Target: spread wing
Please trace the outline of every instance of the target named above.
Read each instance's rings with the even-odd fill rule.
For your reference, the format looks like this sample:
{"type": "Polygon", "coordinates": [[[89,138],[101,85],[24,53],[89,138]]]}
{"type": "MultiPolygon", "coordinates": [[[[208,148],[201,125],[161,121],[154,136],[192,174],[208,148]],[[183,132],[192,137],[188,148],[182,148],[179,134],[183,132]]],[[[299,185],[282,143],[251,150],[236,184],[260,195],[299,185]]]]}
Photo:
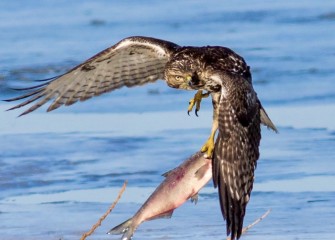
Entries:
{"type": "Polygon", "coordinates": [[[253,185],[256,162],[259,157],[260,129],[260,109],[259,102],[250,82],[246,81],[242,76],[232,74],[228,76],[225,74],[225,82],[222,86],[221,97],[219,105],[219,131],[215,146],[213,157],[213,176],[214,186],[218,187],[221,209],[223,216],[227,222],[227,235],[231,234],[231,239],[233,240],[240,237],[242,231],[244,215],[253,185]]]}
{"type": "Polygon", "coordinates": [[[62,75],[58,76],[43,84],[25,89],[32,91],[27,94],[14,98],[5,101],[14,101],[29,98],[22,103],[15,106],[9,110],[19,108],[39,100],[21,115],[27,114],[33,111],[52,99],[55,99],[46,111],[51,111],[63,105],[70,105],[78,101],[83,101],[90,98],[125,86],[129,87],[141,85],[164,78],[164,68],[171,55],[179,46],[171,42],[147,37],[128,37],[113,46],[104,50],[62,75]]]}

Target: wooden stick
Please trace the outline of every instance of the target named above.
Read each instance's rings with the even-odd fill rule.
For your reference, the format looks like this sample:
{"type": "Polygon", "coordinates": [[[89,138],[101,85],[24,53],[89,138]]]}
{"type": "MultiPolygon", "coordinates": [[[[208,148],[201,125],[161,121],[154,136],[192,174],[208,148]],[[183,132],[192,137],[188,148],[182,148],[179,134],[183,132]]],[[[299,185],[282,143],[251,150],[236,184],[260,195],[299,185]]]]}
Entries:
{"type": "Polygon", "coordinates": [[[114,202],[106,212],[98,221],[97,223],[92,226],[92,227],[88,232],[84,233],[80,239],[80,240],[84,240],[89,236],[100,226],[102,222],[112,211],[120,199],[122,195],[126,188],[127,182],[128,181],[125,181],[115,201],[114,202]]]}
{"type": "MultiPolygon", "coordinates": [[[[271,212],[271,209],[270,209],[266,211],[261,217],[257,219],[252,223],[246,227],[244,229],[243,227],[242,234],[242,235],[246,233],[248,230],[261,221],[271,212]]],[[[227,240],[231,240],[231,237],[229,236],[228,235],[227,240]]]]}

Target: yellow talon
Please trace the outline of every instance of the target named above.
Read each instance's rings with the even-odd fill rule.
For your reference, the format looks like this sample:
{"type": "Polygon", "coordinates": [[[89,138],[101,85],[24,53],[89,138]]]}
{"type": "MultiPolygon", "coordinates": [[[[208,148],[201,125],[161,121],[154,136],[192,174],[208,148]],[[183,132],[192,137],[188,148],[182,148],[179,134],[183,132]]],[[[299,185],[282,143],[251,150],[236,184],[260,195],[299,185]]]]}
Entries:
{"type": "MultiPolygon", "coordinates": [[[[215,143],[214,142],[215,135],[218,125],[217,119],[218,118],[214,117],[214,121],[212,126],[212,130],[210,135],[208,139],[201,149],[201,152],[205,153],[205,157],[208,158],[212,158],[214,150],[215,143]]],[[[209,92],[205,93],[204,94],[202,90],[198,90],[197,92],[191,100],[190,99],[188,110],[188,115],[192,110],[194,106],[196,106],[195,111],[196,116],[198,116],[198,114],[197,114],[200,109],[201,102],[202,98],[207,98],[210,94],[209,92]]]]}
{"type": "Polygon", "coordinates": [[[214,141],[217,128],[217,121],[214,121],[213,124],[212,128],[211,133],[208,139],[202,147],[201,150],[201,152],[204,152],[206,158],[212,158],[215,146],[215,142],[214,141]]]}
{"type": "Polygon", "coordinates": [[[200,106],[202,98],[205,98],[209,96],[209,92],[208,92],[204,94],[201,92],[203,92],[202,90],[198,90],[196,94],[195,93],[194,98],[191,99],[189,103],[188,112],[188,116],[189,114],[192,110],[195,104],[196,106],[195,111],[195,115],[198,116],[198,114],[197,114],[200,109],[200,106]]]}
{"type": "Polygon", "coordinates": [[[212,158],[215,144],[214,143],[214,137],[210,136],[204,145],[203,146],[202,145],[201,152],[203,152],[207,155],[204,157],[208,158],[212,158]]]}

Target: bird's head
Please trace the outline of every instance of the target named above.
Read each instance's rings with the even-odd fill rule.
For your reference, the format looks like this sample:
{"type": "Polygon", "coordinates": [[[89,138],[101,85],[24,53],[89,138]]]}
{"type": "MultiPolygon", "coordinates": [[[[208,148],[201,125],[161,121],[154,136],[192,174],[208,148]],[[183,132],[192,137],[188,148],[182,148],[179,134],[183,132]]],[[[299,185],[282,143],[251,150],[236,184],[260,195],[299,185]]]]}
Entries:
{"type": "Polygon", "coordinates": [[[165,71],[165,78],[169,87],[176,88],[180,89],[193,90],[201,89],[205,84],[205,82],[201,80],[201,73],[198,68],[196,68],[193,64],[188,62],[189,61],[175,61],[167,64],[165,71]]]}

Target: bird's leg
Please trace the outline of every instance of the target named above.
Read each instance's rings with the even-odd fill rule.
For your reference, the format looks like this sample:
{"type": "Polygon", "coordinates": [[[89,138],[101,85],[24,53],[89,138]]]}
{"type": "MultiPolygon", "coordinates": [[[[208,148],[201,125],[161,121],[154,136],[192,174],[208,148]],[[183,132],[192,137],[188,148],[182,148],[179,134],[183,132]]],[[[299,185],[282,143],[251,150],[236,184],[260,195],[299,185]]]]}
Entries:
{"type": "Polygon", "coordinates": [[[195,115],[198,116],[198,114],[197,114],[200,109],[200,106],[202,98],[206,98],[208,97],[210,93],[209,92],[205,93],[204,94],[202,90],[198,90],[196,94],[195,93],[194,98],[191,99],[189,103],[188,112],[188,116],[189,114],[192,110],[195,104],[196,106],[195,111],[195,115]]]}
{"type": "Polygon", "coordinates": [[[212,158],[215,145],[214,140],[216,132],[218,128],[219,115],[219,111],[218,104],[219,106],[219,101],[221,94],[219,93],[212,93],[213,113],[213,122],[211,131],[210,135],[208,139],[202,147],[201,150],[201,152],[205,152],[205,157],[208,158],[212,158]]]}
{"type": "Polygon", "coordinates": [[[215,144],[214,141],[216,131],[218,128],[218,120],[219,119],[215,118],[213,119],[213,123],[210,135],[208,139],[202,147],[201,150],[201,152],[204,152],[206,156],[204,157],[208,158],[212,158],[215,144]]]}

